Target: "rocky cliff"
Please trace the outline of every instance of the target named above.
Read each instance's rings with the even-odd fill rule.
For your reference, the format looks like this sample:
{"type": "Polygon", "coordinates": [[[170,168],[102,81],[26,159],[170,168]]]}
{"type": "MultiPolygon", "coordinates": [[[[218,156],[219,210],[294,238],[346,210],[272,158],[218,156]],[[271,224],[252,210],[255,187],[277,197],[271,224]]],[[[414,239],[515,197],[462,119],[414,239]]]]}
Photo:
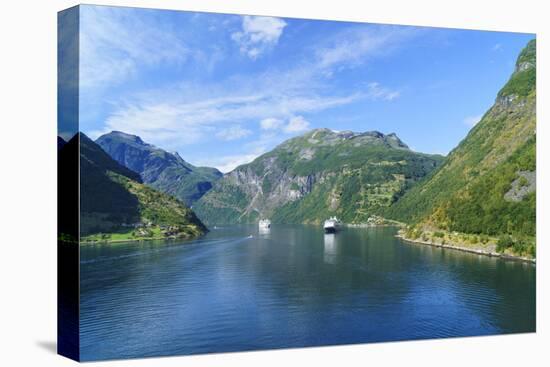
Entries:
{"type": "Polygon", "coordinates": [[[182,159],[178,153],[170,153],[145,142],[140,137],[116,131],[100,136],[96,141],[112,158],[122,165],[140,174],[144,183],[165,193],[175,196],[186,204],[191,205],[209,190],[210,190],[214,182],[221,178],[222,173],[215,168],[194,166],[182,159]]]}
{"type": "Polygon", "coordinates": [[[285,141],[273,150],[259,157],[249,164],[242,165],[226,175],[214,185],[213,189],[200,199],[194,207],[200,218],[209,224],[244,223],[256,222],[260,217],[269,217],[275,222],[298,223],[319,222],[330,215],[337,215],[347,222],[364,222],[371,215],[395,201],[408,188],[435,168],[442,160],[441,156],[429,155],[413,152],[394,134],[385,135],[376,131],[360,133],[345,131],[339,132],[327,129],[316,129],[298,137],[285,141]]]}
{"type": "MultiPolygon", "coordinates": [[[[421,227],[425,227],[466,233],[492,235],[534,236],[536,224],[536,189],[535,184],[536,164],[536,45],[534,39],[525,48],[518,57],[514,71],[506,85],[499,92],[494,104],[460,144],[450,153],[444,163],[425,180],[405,194],[398,202],[386,211],[387,216],[421,227]]],[[[528,250],[534,254],[534,239],[530,248],[516,251],[521,253],[528,250]]]]}

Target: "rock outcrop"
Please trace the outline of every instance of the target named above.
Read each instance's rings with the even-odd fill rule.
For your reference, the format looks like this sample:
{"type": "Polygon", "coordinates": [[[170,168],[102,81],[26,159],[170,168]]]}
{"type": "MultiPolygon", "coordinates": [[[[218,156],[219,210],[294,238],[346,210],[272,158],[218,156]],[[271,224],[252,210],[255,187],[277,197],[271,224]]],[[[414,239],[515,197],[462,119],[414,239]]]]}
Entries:
{"type": "Polygon", "coordinates": [[[145,142],[140,137],[118,131],[114,131],[99,137],[96,141],[111,157],[124,166],[140,174],[144,183],[163,192],[174,196],[182,201],[187,205],[191,205],[213,187],[214,182],[222,177],[222,173],[215,168],[194,166],[187,162],[177,153],[170,153],[145,142]]]}
{"type": "Polygon", "coordinates": [[[194,207],[201,219],[210,224],[243,223],[255,222],[261,217],[270,217],[276,222],[302,223],[307,222],[319,222],[329,215],[336,215],[348,222],[366,221],[369,215],[390,204],[410,186],[435,168],[442,161],[442,156],[430,155],[413,152],[394,134],[385,135],[376,131],[360,133],[349,131],[335,131],[328,129],[315,129],[301,136],[285,141],[270,152],[259,157],[249,164],[243,165],[226,175],[214,185],[213,189],[200,199],[194,207]]]}

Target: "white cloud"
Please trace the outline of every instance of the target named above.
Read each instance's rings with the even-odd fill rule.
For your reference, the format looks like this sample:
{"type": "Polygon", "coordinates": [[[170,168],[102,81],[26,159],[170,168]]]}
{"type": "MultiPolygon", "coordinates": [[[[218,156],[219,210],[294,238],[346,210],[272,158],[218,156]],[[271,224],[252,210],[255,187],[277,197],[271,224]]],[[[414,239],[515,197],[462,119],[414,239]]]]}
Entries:
{"type": "Polygon", "coordinates": [[[387,88],[376,82],[367,84],[366,91],[345,96],[328,96],[318,95],[316,90],[310,90],[304,86],[303,90],[295,85],[293,93],[289,93],[281,86],[270,84],[270,78],[263,80],[259,79],[248,89],[245,82],[237,81],[243,90],[237,90],[231,86],[220,89],[203,85],[186,84],[174,89],[140,94],[132,100],[118,104],[105,122],[103,130],[89,133],[96,135],[114,130],[120,130],[140,136],[145,140],[162,147],[173,149],[179,146],[197,143],[214,136],[223,140],[235,140],[251,135],[259,120],[261,131],[281,131],[289,134],[301,132],[310,128],[310,124],[302,114],[313,113],[352,103],[366,98],[370,99],[391,101],[399,96],[399,92],[387,88]],[[255,89],[262,90],[259,94],[251,92],[255,89]]]}
{"type": "Polygon", "coordinates": [[[276,130],[283,126],[283,121],[279,119],[273,118],[266,118],[260,121],[260,126],[262,130],[276,130]]]}
{"type": "Polygon", "coordinates": [[[242,155],[229,156],[223,157],[223,160],[218,164],[216,166],[221,172],[226,173],[231,171],[240,165],[249,163],[254,160],[258,156],[255,154],[246,154],[242,155]]]}
{"type": "Polygon", "coordinates": [[[164,63],[175,63],[184,62],[190,55],[190,51],[174,33],[168,31],[159,23],[148,17],[148,12],[143,9],[136,10],[128,9],[121,10],[113,7],[93,6],[82,6],[81,10],[80,43],[80,87],[95,87],[122,83],[128,78],[136,74],[140,66],[164,63]]]}
{"type": "MultiPolygon", "coordinates": [[[[304,126],[306,122],[301,120],[299,114],[315,112],[350,103],[359,99],[360,95],[354,95],[341,97],[309,95],[288,95],[278,90],[270,90],[266,87],[263,94],[232,94],[237,92],[221,90],[219,95],[211,95],[209,99],[202,99],[200,93],[195,101],[191,96],[181,96],[179,92],[142,94],[137,100],[120,104],[105,121],[104,131],[118,130],[137,135],[154,144],[169,149],[202,141],[212,136],[227,140],[236,139],[249,134],[245,123],[257,124],[258,120],[263,121],[263,127],[282,128],[285,120],[289,120],[283,130],[289,132],[300,131],[300,126],[304,126]],[[241,124],[228,128],[223,125],[237,121],[241,124]],[[281,120],[280,125],[268,119],[281,120]]],[[[181,90],[189,90],[197,93],[201,87],[183,86],[181,90]]]]}
{"type": "Polygon", "coordinates": [[[482,116],[481,115],[477,115],[475,116],[470,116],[466,117],[463,121],[464,124],[470,127],[476,126],[475,125],[481,120],[482,116]]]}
{"type": "Polygon", "coordinates": [[[301,116],[295,116],[290,118],[288,124],[284,127],[284,131],[288,133],[293,133],[302,132],[308,130],[310,126],[310,123],[301,116]]]}
{"type": "Polygon", "coordinates": [[[351,28],[336,35],[329,41],[330,45],[316,49],[316,64],[318,68],[325,70],[325,75],[330,77],[334,72],[348,67],[352,67],[363,63],[370,58],[388,53],[398,46],[415,36],[418,31],[410,28],[394,26],[361,26],[351,28]]]}
{"type": "Polygon", "coordinates": [[[400,92],[382,86],[377,82],[372,82],[367,84],[367,96],[372,99],[381,99],[387,101],[392,101],[400,96],[400,92]]]}
{"type": "Polygon", "coordinates": [[[302,132],[308,130],[310,127],[310,123],[302,116],[290,116],[285,123],[285,120],[274,118],[267,118],[260,121],[261,129],[267,131],[282,131],[289,134],[302,132]]]}
{"type": "Polygon", "coordinates": [[[494,51],[498,51],[502,50],[502,44],[498,43],[496,44],[492,47],[493,52],[494,51]]]}
{"type": "Polygon", "coordinates": [[[256,158],[264,152],[257,151],[257,152],[225,156],[208,160],[205,160],[197,162],[198,165],[203,166],[215,167],[219,170],[224,173],[230,172],[238,166],[244,164],[250,163],[256,158]]]}
{"type": "MultiPolygon", "coordinates": [[[[310,122],[304,117],[308,114],[350,104],[365,99],[391,101],[399,96],[399,92],[388,88],[377,82],[363,84],[363,88],[355,88],[335,94],[327,77],[326,70],[338,71],[340,67],[346,67],[396,47],[400,40],[407,40],[409,36],[407,32],[391,27],[386,36],[381,30],[354,26],[353,30],[339,33],[320,48],[306,50],[303,61],[292,68],[284,70],[274,69],[260,73],[251,73],[236,75],[210,83],[177,82],[157,90],[150,90],[125,96],[113,104],[113,110],[104,122],[104,128],[92,133],[97,134],[114,130],[119,130],[141,136],[144,140],[166,149],[180,149],[185,145],[193,144],[215,138],[230,140],[244,137],[250,130],[255,131],[260,121],[260,132],[276,134],[265,146],[269,148],[281,141],[285,135],[301,132],[310,128],[310,122]],[[359,42],[360,52],[344,52],[341,48],[344,43],[349,49],[355,49],[351,41],[359,42]],[[373,40],[367,48],[365,39],[373,40]],[[322,54],[324,61],[319,63],[322,54]]],[[[253,21],[245,27],[243,18],[243,33],[245,28],[251,43],[276,43],[284,26],[279,30],[267,30],[253,21]]],[[[258,150],[243,147],[241,157],[256,154],[258,150]]],[[[223,161],[223,165],[227,166],[229,161],[223,161]]]]}
{"type": "Polygon", "coordinates": [[[243,16],[242,21],[242,31],[232,33],[231,37],[239,46],[241,52],[253,60],[257,59],[261,54],[275,46],[279,40],[287,23],[283,20],[279,18],[256,16],[243,16]]]}
{"type": "Polygon", "coordinates": [[[252,162],[255,159],[269,150],[280,142],[280,133],[275,131],[265,131],[260,134],[258,138],[248,142],[242,145],[243,152],[240,154],[235,154],[224,156],[209,157],[199,160],[199,165],[205,166],[214,167],[225,173],[232,171],[235,168],[240,165],[252,162]]]}
{"type": "Polygon", "coordinates": [[[252,134],[252,131],[247,129],[242,128],[240,125],[235,125],[228,128],[225,128],[221,130],[216,133],[216,136],[222,140],[228,141],[237,140],[250,135],[252,134]]]}

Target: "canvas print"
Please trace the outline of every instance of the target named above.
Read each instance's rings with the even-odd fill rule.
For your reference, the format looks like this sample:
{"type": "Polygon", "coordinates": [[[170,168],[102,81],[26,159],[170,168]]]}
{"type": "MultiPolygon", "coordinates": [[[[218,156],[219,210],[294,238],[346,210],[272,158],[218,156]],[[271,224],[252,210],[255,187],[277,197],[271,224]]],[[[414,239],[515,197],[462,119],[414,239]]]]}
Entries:
{"type": "Polygon", "coordinates": [[[82,5],[59,12],[58,118],[59,206],[58,254],[59,354],[82,361],[259,350],[536,332],[536,36],[532,34],[117,7],[82,5]]]}

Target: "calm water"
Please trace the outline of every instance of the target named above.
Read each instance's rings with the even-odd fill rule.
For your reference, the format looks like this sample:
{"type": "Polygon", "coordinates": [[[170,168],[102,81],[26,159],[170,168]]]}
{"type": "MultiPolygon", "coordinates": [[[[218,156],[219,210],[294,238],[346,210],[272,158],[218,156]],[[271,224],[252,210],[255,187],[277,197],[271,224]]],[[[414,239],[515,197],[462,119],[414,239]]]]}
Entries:
{"type": "Polygon", "coordinates": [[[81,250],[81,359],[88,360],[295,347],[524,332],[535,331],[535,266],[454,251],[404,243],[394,237],[395,228],[347,229],[334,235],[324,235],[318,226],[274,226],[269,233],[260,234],[255,226],[223,228],[211,231],[207,236],[195,241],[83,246],[81,250]]]}

